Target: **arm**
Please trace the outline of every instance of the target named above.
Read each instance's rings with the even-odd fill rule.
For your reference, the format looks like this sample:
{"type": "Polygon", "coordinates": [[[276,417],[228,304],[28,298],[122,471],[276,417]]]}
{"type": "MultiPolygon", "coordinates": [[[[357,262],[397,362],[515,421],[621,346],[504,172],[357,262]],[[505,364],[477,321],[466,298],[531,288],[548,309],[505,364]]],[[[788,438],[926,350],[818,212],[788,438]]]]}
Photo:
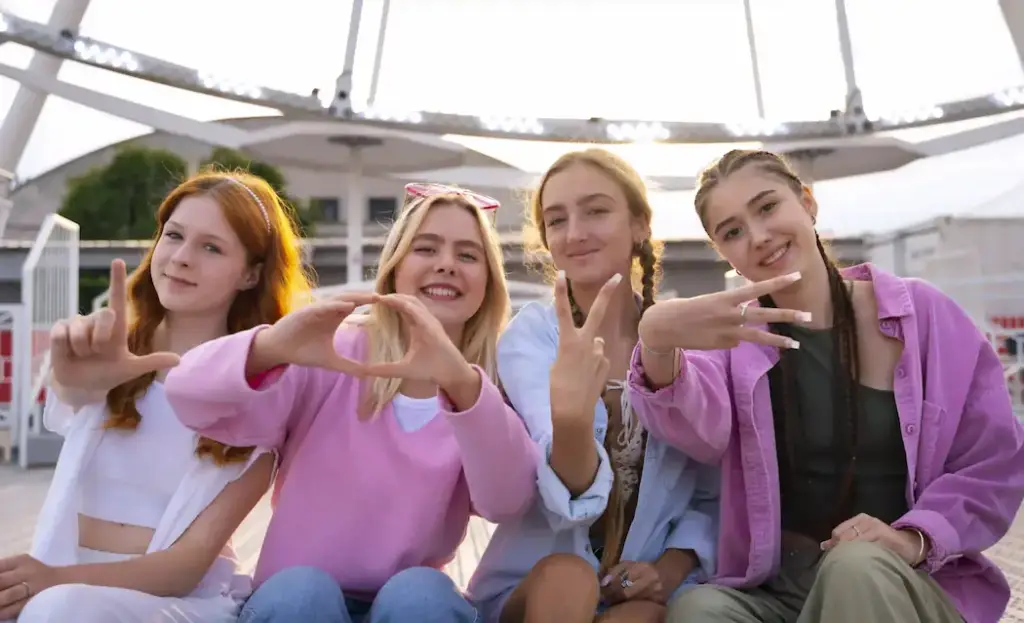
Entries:
{"type": "Polygon", "coordinates": [[[486,520],[497,523],[516,517],[526,512],[534,500],[536,492],[537,451],[522,422],[514,411],[506,405],[497,387],[487,379],[482,370],[474,366],[476,396],[473,403],[467,399],[473,393],[454,388],[439,394],[442,411],[450,423],[460,447],[463,469],[473,508],[486,520]],[[469,404],[468,408],[458,409],[459,404],[469,404]]]}
{"type": "Polygon", "coordinates": [[[282,445],[290,422],[295,415],[304,411],[307,404],[316,397],[311,395],[310,370],[299,366],[289,366],[280,371],[271,372],[258,388],[251,387],[246,376],[264,372],[272,366],[262,361],[257,363],[264,369],[253,369],[249,360],[263,358],[254,345],[258,343],[257,336],[266,327],[262,326],[204,343],[185,354],[179,365],[170,371],[165,382],[167,396],[176,414],[184,425],[209,438],[236,447],[256,446],[277,448],[282,445]]]}
{"type": "Polygon", "coordinates": [[[671,529],[666,543],[667,549],[655,565],[661,575],[666,592],[671,593],[696,569],[700,567],[702,580],[706,580],[715,573],[718,535],[720,472],[717,467],[693,462],[690,468],[695,474],[695,487],[687,510],[671,529]]]}
{"type": "Polygon", "coordinates": [[[47,389],[42,417],[44,426],[47,430],[65,437],[71,425],[73,418],[84,409],[96,406],[101,408],[105,407],[105,394],[98,394],[94,396],[87,396],[87,393],[74,390],[70,392],[65,389],[56,389],[57,385],[53,383],[47,389]],[[65,397],[73,401],[68,403],[65,397]],[[90,401],[85,401],[85,398],[90,398],[90,401]]]}
{"type": "Polygon", "coordinates": [[[553,529],[559,531],[578,526],[589,526],[601,516],[606,508],[613,480],[609,459],[605,450],[596,440],[592,429],[554,430],[551,413],[549,371],[554,362],[557,351],[554,324],[544,316],[545,308],[539,304],[529,304],[518,313],[499,340],[497,363],[502,385],[511,405],[525,423],[529,434],[538,449],[537,486],[544,513],[553,529]]]}
{"type": "MultiPolygon", "coordinates": [[[[926,556],[923,567],[932,574],[964,553],[985,551],[1007,533],[1024,497],[1024,431],[1014,414],[1006,387],[1002,364],[988,342],[971,326],[979,353],[970,387],[944,467],[944,473],[925,487],[909,512],[892,525],[897,529],[915,528],[926,537],[926,556]]],[[[955,418],[957,414],[947,413],[945,418],[955,418]]]]}
{"type": "Polygon", "coordinates": [[[74,565],[54,569],[58,584],[85,584],[130,589],[157,596],[187,596],[198,586],[236,529],[268,489],[273,474],[275,459],[273,453],[262,453],[238,479],[228,485],[196,519],[175,544],[166,550],[155,552],[122,562],[74,565]]]}
{"type": "Polygon", "coordinates": [[[655,436],[700,462],[714,464],[718,462],[726,450],[731,436],[733,415],[731,390],[727,374],[729,351],[692,351],[679,353],[679,370],[671,384],[652,391],[644,366],[643,344],[637,344],[632,357],[628,378],[631,403],[644,426],[655,436]]]}

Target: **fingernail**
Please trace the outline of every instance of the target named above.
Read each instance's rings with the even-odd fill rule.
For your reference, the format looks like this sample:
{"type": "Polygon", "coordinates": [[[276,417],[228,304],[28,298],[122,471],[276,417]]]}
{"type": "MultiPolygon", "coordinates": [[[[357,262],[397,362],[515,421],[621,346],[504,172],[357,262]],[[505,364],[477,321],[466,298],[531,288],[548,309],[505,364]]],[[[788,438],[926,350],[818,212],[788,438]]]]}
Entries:
{"type": "Polygon", "coordinates": [[[788,339],[786,344],[787,348],[794,349],[799,349],[801,344],[797,341],[792,339],[788,339]]]}
{"type": "Polygon", "coordinates": [[[607,575],[602,578],[600,584],[603,588],[609,585],[613,579],[611,575],[607,575]]]}
{"type": "Polygon", "coordinates": [[[824,541],[819,544],[820,549],[823,551],[826,549],[828,541],[824,541]]]}
{"type": "Polygon", "coordinates": [[[613,285],[617,285],[622,279],[622,275],[618,273],[616,273],[609,279],[608,283],[609,283],[613,285]]]}
{"type": "Polygon", "coordinates": [[[556,277],[557,280],[564,280],[565,278],[565,271],[563,270],[558,270],[556,277]]]}
{"type": "Polygon", "coordinates": [[[801,322],[808,323],[812,321],[812,314],[809,312],[797,312],[797,320],[801,322]]]}
{"type": "Polygon", "coordinates": [[[795,282],[801,278],[801,274],[798,270],[798,272],[794,272],[787,275],[787,280],[795,282]]]}

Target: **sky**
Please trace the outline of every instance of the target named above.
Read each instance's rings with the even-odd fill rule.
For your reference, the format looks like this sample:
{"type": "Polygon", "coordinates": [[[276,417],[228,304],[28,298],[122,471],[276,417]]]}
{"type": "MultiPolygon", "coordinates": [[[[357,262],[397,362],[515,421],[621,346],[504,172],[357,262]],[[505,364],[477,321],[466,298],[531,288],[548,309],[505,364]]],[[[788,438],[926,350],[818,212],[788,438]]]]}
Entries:
{"type": "MultiPolygon", "coordinates": [[[[742,0],[632,0],[627,7],[617,0],[393,0],[376,103],[397,110],[428,110],[487,115],[591,117],[731,122],[757,118],[742,0]]],[[[92,0],[80,32],[114,45],[265,86],[302,93],[315,87],[331,90],[343,63],[352,2],[343,0],[92,0]]],[[[858,80],[870,113],[911,111],[938,102],[980,95],[1024,83],[1024,76],[995,0],[846,0],[858,80]]],[[[767,119],[820,119],[842,105],[845,89],[833,1],[825,0],[752,0],[767,119]]],[[[16,172],[25,180],[109,143],[148,132],[147,128],[50,96],[16,172]]],[[[147,83],[68,62],[61,69],[60,79],[202,120],[261,113],[261,109],[147,83]]],[[[355,99],[366,98],[382,0],[366,0],[357,58],[355,99]]],[[[474,148],[498,150],[527,170],[543,170],[550,155],[520,141],[474,140],[474,148]]],[[[641,173],[692,175],[697,164],[658,155],[654,146],[641,173]]],[[[0,0],[1,7],[23,17],[45,22],[55,0],[0,0]]],[[[31,52],[9,44],[0,47],[0,61],[25,68],[31,52]]],[[[0,77],[0,117],[5,116],[17,84],[0,77]]]]}

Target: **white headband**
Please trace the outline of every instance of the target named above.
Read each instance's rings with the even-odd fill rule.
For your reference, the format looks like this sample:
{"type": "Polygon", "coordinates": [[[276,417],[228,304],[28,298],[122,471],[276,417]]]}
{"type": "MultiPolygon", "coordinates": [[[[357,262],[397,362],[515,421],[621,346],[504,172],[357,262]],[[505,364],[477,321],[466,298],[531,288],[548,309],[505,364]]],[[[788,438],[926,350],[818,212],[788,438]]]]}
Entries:
{"type": "Polygon", "coordinates": [[[268,213],[264,205],[254,191],[245,184],[233,177],[227,177],[227,179],[244,189],[252,198],[257,204],[262,214],[266,224],[269,233],[271,230],[271,224],[268,213]]]}

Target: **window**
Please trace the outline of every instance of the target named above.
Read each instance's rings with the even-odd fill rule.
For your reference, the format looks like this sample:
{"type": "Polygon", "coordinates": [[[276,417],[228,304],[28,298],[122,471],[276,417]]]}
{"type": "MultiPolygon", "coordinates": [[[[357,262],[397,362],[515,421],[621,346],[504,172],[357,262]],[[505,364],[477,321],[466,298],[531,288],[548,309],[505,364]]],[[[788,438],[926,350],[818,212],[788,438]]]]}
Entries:
{"type": "Polygon", "coordinates": [[[375,223],[389,224],[395,219],[397,210],[397,199],[394,197],[370,197],[368,203],[368,221],[375,223]]]}
{"type": "Polygon", "coordinates": [[[314,214],[318,216],[318,220],[322,222],[338,222],[341,207],[339,199],[335,197],[314,197],[310,199],[310,206],[314,214]]]}

